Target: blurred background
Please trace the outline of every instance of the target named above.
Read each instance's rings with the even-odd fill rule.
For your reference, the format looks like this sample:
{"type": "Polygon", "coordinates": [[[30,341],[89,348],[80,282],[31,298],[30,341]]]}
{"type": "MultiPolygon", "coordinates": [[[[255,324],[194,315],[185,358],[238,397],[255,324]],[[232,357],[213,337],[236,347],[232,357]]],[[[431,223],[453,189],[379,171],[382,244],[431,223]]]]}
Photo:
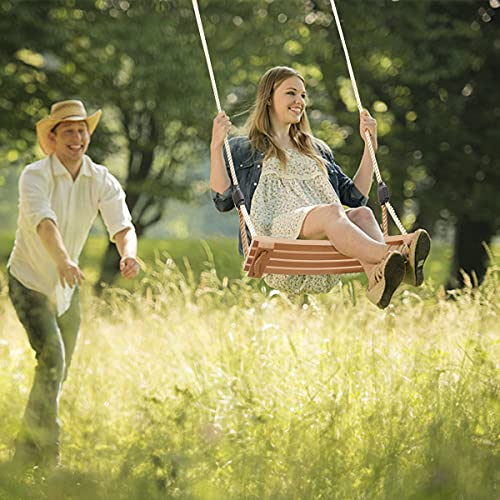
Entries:
{"type": "MultiPolygon", "coordinates": [[[[190,0],[0,0],[0,258],[0,266],[3,271],[13,242],[17,215],[17,181],[23,166],[42,157],[34,132],[35,122],[47,115],[53,101],[81,98],[90,113],[102,107],[104,116],[92,139],[88,154],[98,163],[105,164],[123,184],[145,255],[164,248],[181,257],[189,256],[200,240],[209,240],[215,253],[227,255],[222,271],[241,264],[236,250],[237,216],[215,212],[208,187],[210,129],[216,110],[190,0]]],[[[414,1],[410,0],[342,0],[338,6],[363,105],[379,120],[379,163],[393,203],[407,229],[427,227],[440,251],[439,278],[450,288],[463,285],[462,269],[480,283],[488,263],[488,246],[493,249],[499,228],[500,157],[498,123],[500,116],[500,59],[499,0],[414,1]]],[[[236,134],[247,118],[260,76],[271,66],[288,65],[300,70],[306,79],[310,100],[308,111],[314,133],[333,148],[337,162],[349,176],[355,173],[364,147],[358,131],[358,114],[342,49],[328,0],[200,0],[200,6],[223,107],[233,120],[236,134]]],[[[85,251],[92,260],[96,284],[114,280],[116,253],[98,222],[85,251]]],[[[369,204],[379,216],[374,188],[369,204]]]]}

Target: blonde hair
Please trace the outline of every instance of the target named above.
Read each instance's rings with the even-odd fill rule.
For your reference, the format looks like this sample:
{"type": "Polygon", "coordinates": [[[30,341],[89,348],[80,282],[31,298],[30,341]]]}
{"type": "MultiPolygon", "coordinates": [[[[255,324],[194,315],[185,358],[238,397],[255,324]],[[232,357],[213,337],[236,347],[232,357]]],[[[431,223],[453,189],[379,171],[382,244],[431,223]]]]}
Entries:
{"type": "MultiPolygon", "coordinates": [[[[257,90],[255,104],[245,126],[249,140],[254,148],[265,153],[265,158],[277,157],[282,167],[286,168],[287,157],[286,153],[274,140],[272,134],[272,126],[269,111],[272,101],[273,92],[282,82],[289,78],[296,77],[305,83],[303,76],[293,68],[282,66],[277,66],[270,69],[261,77],[257,90]]],[[[306,114],[304,111],[299,122],[291,124],[289,133],[292,144],[300,152],[314,159],[326,173],[324,162],[315,149],[315,143],[319,142],[312,134],[309,122],[306,114]]]]}

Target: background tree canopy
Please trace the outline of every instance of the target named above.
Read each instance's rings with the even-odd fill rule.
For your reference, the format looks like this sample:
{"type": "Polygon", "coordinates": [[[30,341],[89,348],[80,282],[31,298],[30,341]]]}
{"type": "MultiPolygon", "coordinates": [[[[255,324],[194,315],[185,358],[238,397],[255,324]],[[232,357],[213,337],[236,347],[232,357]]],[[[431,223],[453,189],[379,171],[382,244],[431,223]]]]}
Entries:
{"type": "MultiPolygon", "coordinates": [[[[20,167],[41,155],[35,144],[34,123],[46,114],[54,100],[81,98],[90,111],[104,107],[104,120],[93,137],[90,155],[97,161],[107,164],[123,183],[139,234],[159,229],[158,223],[168,217],[167,202],[177,199],[196,205],[209,203],[206,179],[211,124],[215,109],[190,1],[186,0],[61,0],[39,1],[3,0],[0,4],[0,26],[3,36],[0,45],[0,176],[2,228],[11,230],[15,216],[16,182],[20,167]]],[[[363,103],[379,121],[380,146],[378,158],[394,203],[408,228],[424,225],[437,237],[455,228],[454,264],[450,284],[460,284],[460,268],[483,275],[486,261],[481,242],[489,243],[499,228],[499,166],[497,122],[500,116],[500,102],[497,78],[500,73],[500,31],[498,27],[499,0],[428,1],[424,2],[377,0],[337,2],[363,103]]],[[[223,105],[237,126],[244,125],[260,75],[271,66],[281,64],[297,67],[306,77],[310,96],[309,115],[314,132],[333,147],[338,162],[349,175],[355,172],[363,146],[358,133],[358,116],[338,36],[328,0],[278,0],[202,0],[200,6],[223,105]]],[[[212,228],[227,224],[213,212],[205,216],[212,228]]],[[[116,258],[110,246],[103,270],[116,258]]]]}

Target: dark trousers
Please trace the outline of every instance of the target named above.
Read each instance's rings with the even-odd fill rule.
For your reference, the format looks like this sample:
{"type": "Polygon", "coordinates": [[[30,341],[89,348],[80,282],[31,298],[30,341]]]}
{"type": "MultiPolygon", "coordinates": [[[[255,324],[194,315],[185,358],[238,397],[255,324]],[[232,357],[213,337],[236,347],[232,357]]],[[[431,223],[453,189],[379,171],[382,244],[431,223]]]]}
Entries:
{"type": "Polygon", "coordinates": [[[17,314],[27,333],[30,344],[36,354],[37,363],[32,387],[24,415],[22,428],[16,443],[16,456],[24,460],[32,460],[36,463],[42,462],[57,463],[59,459],[59,442],[60,426],[58,418],[58,407],[60,391],[67,374],[78,335],[81,319],[79,292],[78,287],[74,292],[70,307],[62,316],[57,317],[55,309],[46,296],[23,286],[19,281],[9,274],[9,295],[17,314]]]}

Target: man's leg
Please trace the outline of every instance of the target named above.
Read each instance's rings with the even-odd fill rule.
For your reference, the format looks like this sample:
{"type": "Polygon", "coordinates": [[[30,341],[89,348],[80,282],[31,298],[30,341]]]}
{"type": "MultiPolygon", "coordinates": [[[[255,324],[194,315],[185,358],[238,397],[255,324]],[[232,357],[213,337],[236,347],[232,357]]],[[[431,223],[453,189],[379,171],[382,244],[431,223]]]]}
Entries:
{"type": "Polygon", "coordinates": [[[22,429],[16,443],[16,453],[14,459],[22,462],[45,463],[53,466],[58,461],[59,435],[60,427],[57,416],[59,395],[64,373],[65,358],[64,346],[55,316],[55,312],[49,304],[46,296],[25,287],[13,277],[9,275],[9,295],[19,318],[27,333],[30,344],[36,353],[37,365],[35,369],[34,381],[24,415],[22,429]]]}
{"type": "Polygon", "coordinates": [[[73,294],[70,307],[62,316],[55,318],[59,327],[64,345],[65,357],[65,371],[63,381],[66,380],[74,351],[81,323],[81,312],[79,294],[79,290],[77,287],[73,294]]]}

